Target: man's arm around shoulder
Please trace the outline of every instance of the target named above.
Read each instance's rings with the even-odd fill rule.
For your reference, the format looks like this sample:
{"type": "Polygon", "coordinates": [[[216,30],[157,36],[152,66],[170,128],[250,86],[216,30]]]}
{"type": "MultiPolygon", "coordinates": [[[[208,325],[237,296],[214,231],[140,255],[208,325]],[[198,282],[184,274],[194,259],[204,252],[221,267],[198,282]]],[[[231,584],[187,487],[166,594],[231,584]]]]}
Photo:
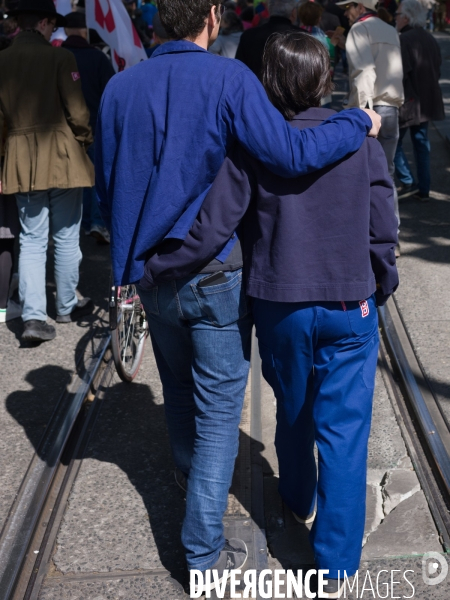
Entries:
{"type": "Polygon", "coordinates": [[[251,155],[259,160],[275,174],[285,177],[294,177],[315,171],[334,163],[360,148],[368,134],[377,135],[382,120],[372,111],[364,111],[359,109],[347,110],[333,116],[318,127],[300,130],[291,127],[276,108],[270,102],[260,82],[248,69],[243,69],[233,77],[226,91],[223,103],[223,117],[233,135],[251,155]]]}

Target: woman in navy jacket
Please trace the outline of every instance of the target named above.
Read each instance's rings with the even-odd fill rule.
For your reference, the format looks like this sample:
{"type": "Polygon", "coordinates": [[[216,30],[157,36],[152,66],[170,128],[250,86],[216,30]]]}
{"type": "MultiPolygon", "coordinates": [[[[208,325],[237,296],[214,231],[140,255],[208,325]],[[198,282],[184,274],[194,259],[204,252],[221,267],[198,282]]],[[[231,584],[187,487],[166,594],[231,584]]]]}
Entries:
{"type": "MultiPolygon", "coordinates": [[[[397,223],[394,212],[393,190],[384,152],[376,139],[366,139],[361,149],[330,167],[289,181],[273,174],[238,146],[229,154],[187,238],[177,251],[169,240],[147,261],[146,279],[155,282],[198,272],[224,247],[246,212],[238,232],[242,245],[247,294],[253,298],[253,310],[265,378],[273,388],[277,399],[276,447],[279,461],[279,493],[300,522],[314,522],[310,533],[318,569],[329,569],[328,597],[339,597],[345,572],[349,578],[358,570],[364,533],[367,453],[378,348],[377,304],[382,305],[399,284],[394,251],[397,240],[397,223]],[[313,450],[316,441],[319,460],[318,477],[313,450]]],[[[273,37],[266,47],[264,62],[264,83],[270,99],[292,126],[300,129],[318,125],[333,113],[320,107],[320,101],[331,89],[327,51],[319,41],[304,33],[291,32],[273,37]]],[[[197,294],[210,294],[228,286],[224,281],[197,289],[197,294]]],[[[224,279],[234,276],[224,268],[224,279]]]]}

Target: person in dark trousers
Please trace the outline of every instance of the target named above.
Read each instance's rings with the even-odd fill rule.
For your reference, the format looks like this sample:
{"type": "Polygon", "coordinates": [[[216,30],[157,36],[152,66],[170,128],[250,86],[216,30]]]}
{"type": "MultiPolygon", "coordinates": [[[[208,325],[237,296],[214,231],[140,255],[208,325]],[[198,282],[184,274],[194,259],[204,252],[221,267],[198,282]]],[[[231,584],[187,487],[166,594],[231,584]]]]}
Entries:
{"type": "MultiPolygon", "coordinates": [[[[3,195],[0,182],[0,323],[5,322],[20,317],[22,313],[21,306],[11,297],[18,284],[17,274],[13,279],[14,253],[15,238],[18,237],[20,230],[20,225],[17,207],[14,195],[3,195]]],[[[0,51],[10,46],[10,40],[0,37],[0,51]]],[[[0,167],[3,160],[3,148],[0,143],[0,167]]],[[[3,138],[6,139],[7,135],[3,134],[3,138]]]]}
{"type": "MultiPolygon", "coordinates": [[[[147,265],[157,286],[168,280],[182,278],[216,255],[237,231],[242,240],[246,293],[251,296],[264,376],[273,388],[277,399],[276,446],[280,473],[279,492],[299,523],[312,523],[311,538],[317,568],[330,570],[324,591],[329,599],[340,597],[345,571],[349,578],[359,568],[365,519],[367,455],[378,348],[377,305],[383,305],[398,286],[395,252],[397,225],[392,199],[392,183],[383,149],[377,140],[368,139],[357,152],[331,167],[288,181],[272,173],[237,144],[227,157],[184,243],[171,254],[155,253],[147,265]],[[319,450],[318,477],[314,455],[314,442],[319,450]]],[[[321,98],[331,90],[328,53],[322,43],[305,33],[289,32],[274,36],[267,44],[263,66],[263,81],[270,99],[294,128],[301,130],[321,123],[334,112],[320,107],[321,98]]]]}
{"type": "Polygon", "coordinates": [[[172,281],[157,288],[147,278],[146,264],[159,244],[179,245],[186,236],[232,144],[236,139],[279,176],[293,177],[321,168],[360,148],[373,124],[364,111],[345,111],[314,129],[293,130],[270,103],[258,78],[239,61],[227,59],[208,52],[220,29],[221,6],[219,0],[158,0],[160,19],[171,40],[158,48],[150,59],[112,77],[103,96],[97,127],[96,184],[104,218],[111,232],[111,255],[116,286],[139,281],[137,288],[147,315],[154,352],[163,387],[166,418],[174,461],[186,482],[186,512],[181,535],[189,570],[218,570],[220,580],[243,566],[248,556],[244,540],[224,540],[223,520],[238,446],[241,412],[248,375],[252,320],[242,289],[242,266],[236,237],[213,259],[180,282],[172,281]]]}
{"type": "MultiPolygon", "coordinates": [[[[95,131],[98,112],[102,95],[107,83],[115,73],[111,62],[104,53],[89,44],[87,40],[88,36],[85,14],[80,12],[73,12],[66,15],[66,23],[65,32],[68,37],[61,46],[71,51],[75,57],[80,75],[83,94],[90,114],[89,122],[94,136],[94,143],[88,148],[88,157],[95,163],[95,131]]],[[[85,232],[97,239],[99,243],[109,243],[109,233],[105,226],[99,210],[95,187],[84,188],[83,199],[83,216],[81,225],[85,232]]]]}
{"type": "Polygon", "coordinates": [[[442,60],[439,45],[433,36],[425,30],[426,18],[426,11],[418,0],[404,0],[398,7],[396,15],[396,27],[400,34],[400,42],[404,74],[403,83],[405,94],[405,102],[399,111],[400,135],[394,161],[397,176],[403,186],[399,193],[399,199],[414,195],[423,201],[428,201],[431,183],[430,170],[430,143],[428,137],[428,122],[446,119],[441,88],[439,83],[442,60]],[[417,172],[417,184],[416,184],[403,149],[402,142],[408,130],[412,141],[417,172]]]}
{"type": "Polygon", "coordinates": [[[235,58],[243,62],[246,66],[250,68],[257,77],[261,78],[262,59],[266,42],[273,33],[294,30],[299,30],[293,23],[297,18],[297,0],[269,0],[268,5],[268,9],[270,17],[267,23],[258,27],[247,30],[242,34],[235,58]]]}

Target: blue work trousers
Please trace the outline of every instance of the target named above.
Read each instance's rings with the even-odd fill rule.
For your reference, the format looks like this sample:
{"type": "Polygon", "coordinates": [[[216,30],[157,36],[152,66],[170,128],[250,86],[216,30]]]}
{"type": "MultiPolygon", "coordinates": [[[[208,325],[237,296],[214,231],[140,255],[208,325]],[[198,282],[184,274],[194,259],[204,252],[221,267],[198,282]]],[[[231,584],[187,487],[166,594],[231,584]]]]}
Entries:
{"type": "Polygon", "coordinates": [[[22,318],[24,322],[35,319],[43,321],[47,320],[46,275],[46,267],[49,231],[54,242],[54,249],[56,293],[56,308],[58,316],[70,314],[78,301],[76,290],[79,279],[79,267],[82,257],[79,241],[82,210],[82,188],[64,189],[55,188],[44,191],[15,194],[21,223],[19,266],[19,294],[23,307],[22,318]]]}
{"type": "Polygon", "coordinates": [[[203,288],[197,284],[207,276],[202,274],[162,284],[149,290],[137,287],[146,312],[156,361],[162,383],[166,418],[174,462],[187,477],[186,514],[182,530],[182,539],[189,569],[207,570],[214,565],[224,544],[222,519],[227,506],[228,495],[238,449],[239,427],[249,368],[252,320],[242,288],[242,270],[226,273],[228,282],[203,288]]]}
{"type": "Polygon", "coordinates": [[[309,515],[317,502],[317,515],[311,530],[310,538],[318,569],[329,569],[329,578],[342,578],[344,569],[349,577],[359,568],[365,519],[367,452],[371,421],[373,394],[379,342],[375,299],[371,297],[365,302],[283,303],[255,300],[253,309],[264,377],[273,388],[277,401],[276,449],[279,463],[279,493],[290,510],[301,516],[309,515]],[[318,475],[314,455],[314,441],[318,450],[318,475]]]}
{"type": "Polygon", "coordinates": [[[423,195],[429,194],[431,185],[430,166],[430,143],[428,137],[428,123],[424,122],[419,125],[400,129],[400,135],[394,160],[395,164],[396,174],[403,185],[410,185],[414,183],[414,179],[408,161],[404,152],[402,143],[407,131],[409,130],[413,147],[414,155],[417,171],[418,185],[419,193],[423,195]]]}

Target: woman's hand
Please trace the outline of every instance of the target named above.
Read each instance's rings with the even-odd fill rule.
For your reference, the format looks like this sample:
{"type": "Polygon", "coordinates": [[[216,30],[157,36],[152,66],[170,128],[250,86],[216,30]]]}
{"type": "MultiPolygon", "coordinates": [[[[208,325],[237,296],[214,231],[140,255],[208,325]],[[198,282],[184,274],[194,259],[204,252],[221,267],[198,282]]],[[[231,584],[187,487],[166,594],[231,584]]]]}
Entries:
{"type": "Polygon", "coordinates": [[[368,135],[371,137],[377,137],[380,129],[381,127],[381,117],[374,110],[368,109],[361,109],[369,116],[372,121],[372,128],[369,133],[368,135]]]}

